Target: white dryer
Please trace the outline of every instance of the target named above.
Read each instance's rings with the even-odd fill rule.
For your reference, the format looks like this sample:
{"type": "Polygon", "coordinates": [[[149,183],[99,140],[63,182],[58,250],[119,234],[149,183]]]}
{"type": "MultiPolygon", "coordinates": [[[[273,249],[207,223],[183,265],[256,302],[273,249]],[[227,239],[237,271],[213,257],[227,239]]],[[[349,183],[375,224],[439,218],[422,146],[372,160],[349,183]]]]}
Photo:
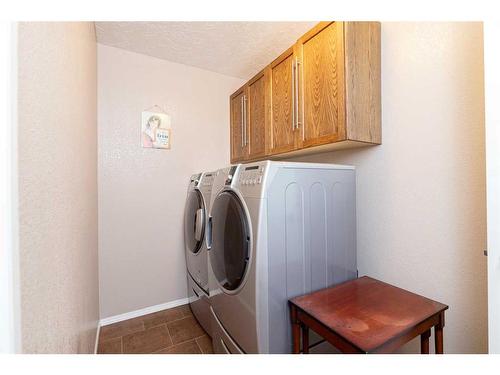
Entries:
{"type": "Polygon", "coordinates": [[[209,309],[208,296],[209,292],[207,251],[208,213],[210,202],[212,186],[215,176],[215,172],[207,172],[191,176],[188,189],[184,217],[185,257],[186,255],[188,294],[190,305],[194,315],[207,333],[211,335],[211,319],[209,309]]]}
{"type": "Polygon", "coordinates": [[[291,349],[291,338],[288,299],[303,294],[349,280],[357,277],[356,260],[355,167],[338,165],[261,161],[219,171],[214,182],[210,213],[211,233],[209,256],[209,268],[214,280],[214,286],[210,293],[212,328],[214,351],[220,353],[289,353],[291,349]]]}

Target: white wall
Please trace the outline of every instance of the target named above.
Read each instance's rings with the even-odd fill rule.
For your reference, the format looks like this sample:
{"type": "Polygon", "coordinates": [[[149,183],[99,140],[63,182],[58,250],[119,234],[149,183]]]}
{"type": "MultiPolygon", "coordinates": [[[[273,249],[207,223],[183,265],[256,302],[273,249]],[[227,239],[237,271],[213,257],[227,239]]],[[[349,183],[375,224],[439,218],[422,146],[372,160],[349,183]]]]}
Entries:
{"type": "Polygon", "coordinates": [[[500,354],[500,223],[500,109],[498,102],[500,95],[500,52],[498,48],[498,35],[500,35],[500,26],[497,22],[489,21],[484,24],[485,50],[485,77],[486,83],[485,87],[486,113],[486,152],[487,174],[487,193],[488,273],[488,341],[489,353],[500,354]]]}
{"type": "Polygon", "coordinates": [[[189,175],[197,172],[216,169],[229,164],[229,95],[244,82],[238,79],[98,44],[98,72],[99,196],[99,258],[101,318],[107,317],[181,299],[186,297],[186,279],[183,237],[183,212],[189,175]],[[172,116],[172,150],[142,149],[140,143],[140,125],[141,111],[156,104],[163,107],[172,116]]]}
{"type": "Polygon", "coordinates": [[[19,277],[18,245],[17,194],[17,121],[15,112],[17,97],[17,24],[8,22],[0,22],[0,50],[9,51],[0,57],[0,82],[4,82],[7,89],[0,91],[0,100],[2,104],[0,112],[4,114],[0,128],[0,263],[0,333],[0,353],[15,353],[20,352],[20,328],[19,277]]]}
{"type": "Polygon", "coordinates": [[[19,215],[22,349],[26,353],[93,353],[98,317],[97,198],[97,158],[96,43],[93,23],[55,23],[20,23],[18,31],[18,127],[19,215]]]}
{"type": "MultiPolygon", "coordinates": [[[[369,275],[448,304],[444,334],[445,353],[483,353],[487,351],[487,309],[486,258],[483,254],[486,244],[483,48],[482,27],[481,23],[382,23],[382,146],[330,153],[298,158],[294,160],[352,164],[357,166],[358,264],[360,275],[369,275]]],[[[419,348],[417,340],[403,350],[417,352],[419,348]]]]}

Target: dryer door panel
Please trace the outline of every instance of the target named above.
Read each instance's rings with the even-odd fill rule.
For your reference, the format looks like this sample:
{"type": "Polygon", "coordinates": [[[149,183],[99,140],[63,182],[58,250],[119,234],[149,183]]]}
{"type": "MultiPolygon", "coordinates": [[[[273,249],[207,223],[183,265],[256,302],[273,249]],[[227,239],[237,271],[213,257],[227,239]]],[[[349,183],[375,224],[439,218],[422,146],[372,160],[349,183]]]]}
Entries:
{"type": "Polygon", "coordinates": [[[196,190],[193,190],[188,193],[184,216],[184,230],[186,249],[188,251],[195,254],[200,250],[203,240],[205,228],[205,216],[204,212],[205,210],[202,197],[200,191],[196,190]]]}
{"type": "Polygon", "coordinates": [[[237,195],[228,191],[222,191],[215,199],[213,203],[211,212],[212,220],[212,246],[210,252],[210,261],[214,275],[221,287],[227,291],[233,291],[240,287],[244,281],[249,262],[250,252],[250,232],[246,213],[240,200],[237,195]]]}

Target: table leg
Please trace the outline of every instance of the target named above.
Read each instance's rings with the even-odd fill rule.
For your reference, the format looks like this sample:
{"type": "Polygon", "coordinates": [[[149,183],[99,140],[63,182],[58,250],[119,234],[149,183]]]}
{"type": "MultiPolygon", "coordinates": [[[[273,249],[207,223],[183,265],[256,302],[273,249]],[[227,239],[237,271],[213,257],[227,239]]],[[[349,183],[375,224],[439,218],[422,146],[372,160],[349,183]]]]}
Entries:
{"type": "Polygon", "coordinates": [[[306,325],[302,324],[302,340],[303,354],[308,354],[309,352],[309,329],[306,325]]]}
{"type": "Polygon", "coordinates": [[[443,311],[440,315],[439,323],[434,327],[435,341],[435,353],[438,354],[442,354],[444,353],[443,346],[443,338],[444,318],[444,313],[443,311]]]}
{"type": "Polygon", "coordinates": [[[430,329],[421,334],[421,354],[429,354],[429,340],[431,333],[430,329]]]}
{"type": "Polygon", "coordinates": [[[292,331],[292,353],[295,354],[299,354],[300,352],[300,332],[301,332],[299,323],[297,317],[297,313],[296,309],[294,305],[291,305],[290,308],[291,317],[292,331]]]}

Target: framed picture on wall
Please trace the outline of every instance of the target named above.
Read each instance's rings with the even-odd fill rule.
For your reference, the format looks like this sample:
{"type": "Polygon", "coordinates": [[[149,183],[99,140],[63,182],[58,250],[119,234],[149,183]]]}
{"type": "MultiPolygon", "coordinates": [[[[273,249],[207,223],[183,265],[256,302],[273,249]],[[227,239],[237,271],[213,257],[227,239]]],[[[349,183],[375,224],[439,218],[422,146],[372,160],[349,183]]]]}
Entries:
{"type": "Polygon", "coordinates": [[[160,112],[142,111],[141,130],[141,141],[142,147],[149,148],[170,149],[171,127],[170,117],[168,114],[160,112]]]}

